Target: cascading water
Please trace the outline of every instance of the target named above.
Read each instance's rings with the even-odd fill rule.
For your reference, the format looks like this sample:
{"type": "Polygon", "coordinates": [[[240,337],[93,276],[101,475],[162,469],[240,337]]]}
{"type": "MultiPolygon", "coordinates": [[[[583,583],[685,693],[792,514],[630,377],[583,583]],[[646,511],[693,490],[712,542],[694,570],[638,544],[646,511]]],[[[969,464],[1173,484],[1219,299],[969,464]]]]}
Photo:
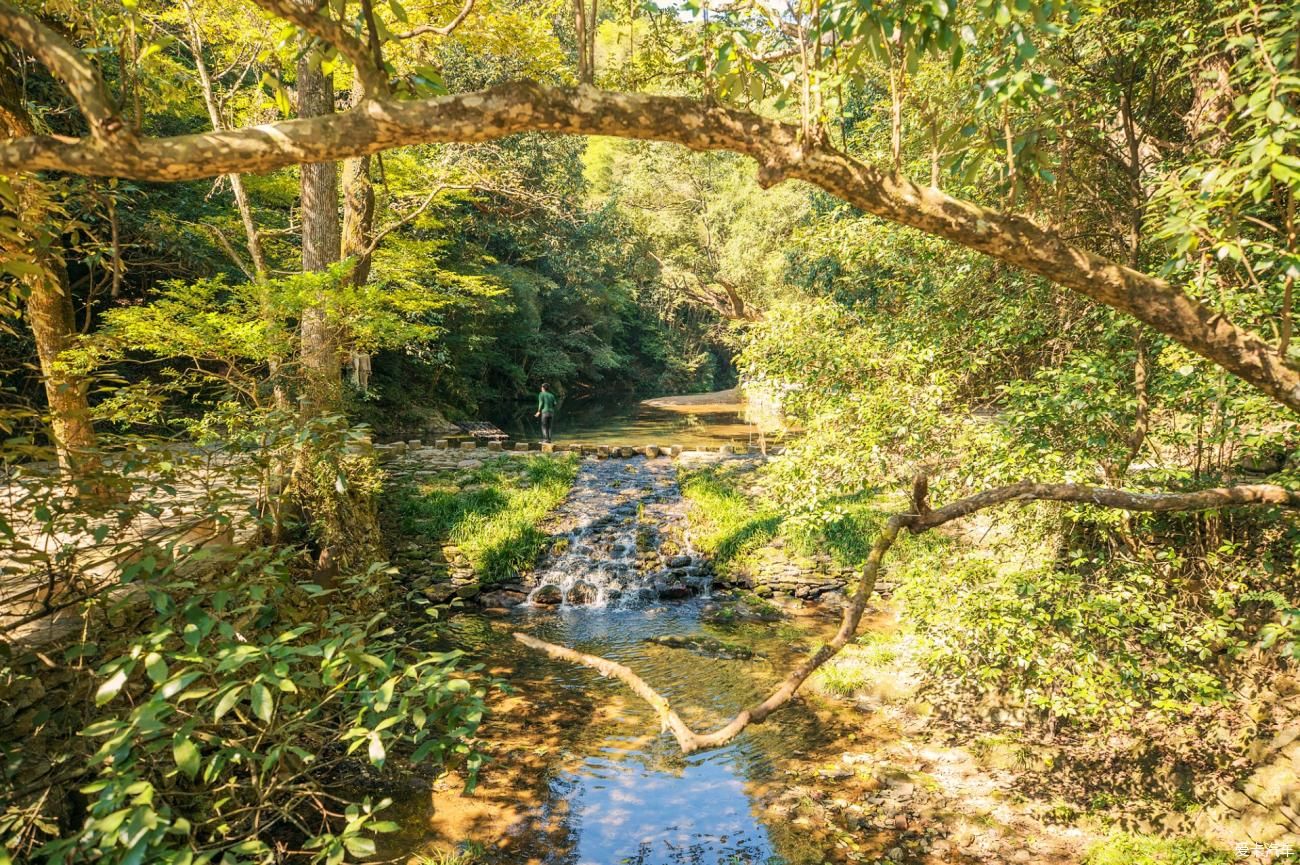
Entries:
{"type": "Polygon", "coordinates": [[[684,756],[649,704],[628,694],[624,684],[527,648],[510,636],[518,631],[627,665],[669,700],[695,729],[711,729],[769,694],[788,668],[810,648],[800,637],[762,622],[705,618],[716,600],[690,596],[710,593],[709,566],[691,551],[674,461],[639,458],[584,461],[569,498],[557,509],[552,551],[535,572],[534,587],[524,608],[487,616],[462,613],[447,622],[447,644],[508,673],[512,690],[499,698],[483,730],[495,756],[474,796],[460,795],[458,781],[398,799],[394,807],[403,835],[389,840],[394,858],[465,839],[485,840],[483,862],[498,865],[534,862],[544,865],[822,865],[835,844],[765,809],[782,758],[813,746],[835,728],[800,702],[721,748],[684,756]]]}
{"type": "Polygon", "coordinates": [[[690,547],[689,535],[684,526],[684,507],[672,460],[636,458],[625,460],[588,460],[581,468],[572,493],[557,512],[557,522],[569,530],[554,543],[551,553],[534,574],[535,587],[527,599],[533,606],[636,606],[660,599],[679,599],[708,591],[709,577],[690,547]]]}

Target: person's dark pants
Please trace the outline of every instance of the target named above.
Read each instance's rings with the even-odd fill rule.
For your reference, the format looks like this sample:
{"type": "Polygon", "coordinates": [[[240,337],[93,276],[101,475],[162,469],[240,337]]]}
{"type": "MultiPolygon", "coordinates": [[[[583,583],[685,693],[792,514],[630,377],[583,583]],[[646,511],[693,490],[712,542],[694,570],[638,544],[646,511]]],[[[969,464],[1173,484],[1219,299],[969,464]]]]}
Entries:
{"type": "Polygon", "coordinates": [[[544,412],[540,414],[542,437],[543,441],[550,442],[552,437],[552,427],[553,413],[549,412],[544,412]]]}

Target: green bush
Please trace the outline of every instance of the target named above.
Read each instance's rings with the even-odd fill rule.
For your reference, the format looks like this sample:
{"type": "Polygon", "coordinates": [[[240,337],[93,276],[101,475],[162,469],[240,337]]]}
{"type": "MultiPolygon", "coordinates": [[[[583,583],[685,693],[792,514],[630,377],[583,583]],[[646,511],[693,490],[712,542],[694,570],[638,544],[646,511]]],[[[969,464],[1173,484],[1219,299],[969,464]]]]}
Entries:
{"type": "MultiPolygon", "coordinates": [[[[64,741],[58,761],[75,766],[85,804],[80,824],[41,844],[39,809],[24,812],[24,802],[11,801],[0,825],[6,827],[4,845],[38,863],[270,863],[278,840],[312,851],[312,861],[331,863],[373,855],[373,835],[397,828],[377,815],[388,802],[339,797],[339,789],[364,760],[379,770],[393,762],[463,763],[473,778],[481,759],[472,746],[489,684],[475,676],[480,667],[462,668],[462,652],[427,652],[431,637],[424,629],[388,625],[389,613],[362,614],[366,596],[389,591],[382,565],[339,580],[333,591],[293,579],[293,554],[264,548],[212,566],[216,573],[210,581],[178,580],[164,568],[137,577],[153,611],[146,630],[104,647],[93,704],[85,707],[84,752],[76,741],[64,741]]],[[[85,658],[96,647],[70,646],[70,659],[85,658]]]]}

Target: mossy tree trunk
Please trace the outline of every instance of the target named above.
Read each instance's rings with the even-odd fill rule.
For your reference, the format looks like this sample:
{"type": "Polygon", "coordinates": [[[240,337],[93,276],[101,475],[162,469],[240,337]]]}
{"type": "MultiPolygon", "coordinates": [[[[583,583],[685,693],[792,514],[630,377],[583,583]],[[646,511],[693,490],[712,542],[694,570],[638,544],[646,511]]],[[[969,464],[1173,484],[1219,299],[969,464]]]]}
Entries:
{"type": "MultiPolygon", "coordinates": [[[[86,475],[96,473],[100,464],[92,454],[98,442],[91,422],[86,380],[65,370],[59,362],[60,355],[71,346],[77,332],[68,271],[60,249],[62,240],[48,232],[51,221],[43,186],[35,177],[23,177],[17,185],[19,219],[23,232],[36,232],[22,248],[6,251],[10,254],[31,256],[37,270],[21,277],[25,298],[25,311],[33,336],[51,418],[51,433],[61,468],[75,481],[86,481],[86,475]]],[[[9,53],[0,45],[0,131],[7,137],[25,137],[35,134],[34,126],[23,104],[21,86],[14,73],[17,67],[9,53]]]]}

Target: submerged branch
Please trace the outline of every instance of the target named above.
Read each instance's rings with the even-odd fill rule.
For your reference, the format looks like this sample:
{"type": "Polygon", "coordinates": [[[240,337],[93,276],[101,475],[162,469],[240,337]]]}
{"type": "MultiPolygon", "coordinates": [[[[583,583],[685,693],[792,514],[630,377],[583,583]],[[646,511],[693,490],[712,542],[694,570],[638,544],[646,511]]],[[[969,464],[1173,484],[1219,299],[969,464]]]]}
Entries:
{"type": "Polygon", "coordinates": [[[1013,502],[1058,501],[1140,512],[1190,512],[1234,506],[1300,507],[1300,493],[1270,484],[1241,485],[1180,493],[1142,493],[1073,484],[1047,484],[1027,481],[987,490],[932,510],[928,503],[928,480],[922,472],[913,480],[912,512],[892,515],[880,529],[864,566],[856,593],[844,608],[841,624],[833,638],[798,664],[766,699],[745,709],[717,730],[707,733],[695,733],[665,699],[631,669],[619,663],[515,632],[514,639],[555,659],[587,666],[607,677],[618,678],[657,712],[663,729],[672,732],[684,755],[721,746],[731,741],[749,725],[760,723],[791,700],[802,684],[855,637],[885,557],[903,528],[916,535],[990,507],[1013,502]]]}

